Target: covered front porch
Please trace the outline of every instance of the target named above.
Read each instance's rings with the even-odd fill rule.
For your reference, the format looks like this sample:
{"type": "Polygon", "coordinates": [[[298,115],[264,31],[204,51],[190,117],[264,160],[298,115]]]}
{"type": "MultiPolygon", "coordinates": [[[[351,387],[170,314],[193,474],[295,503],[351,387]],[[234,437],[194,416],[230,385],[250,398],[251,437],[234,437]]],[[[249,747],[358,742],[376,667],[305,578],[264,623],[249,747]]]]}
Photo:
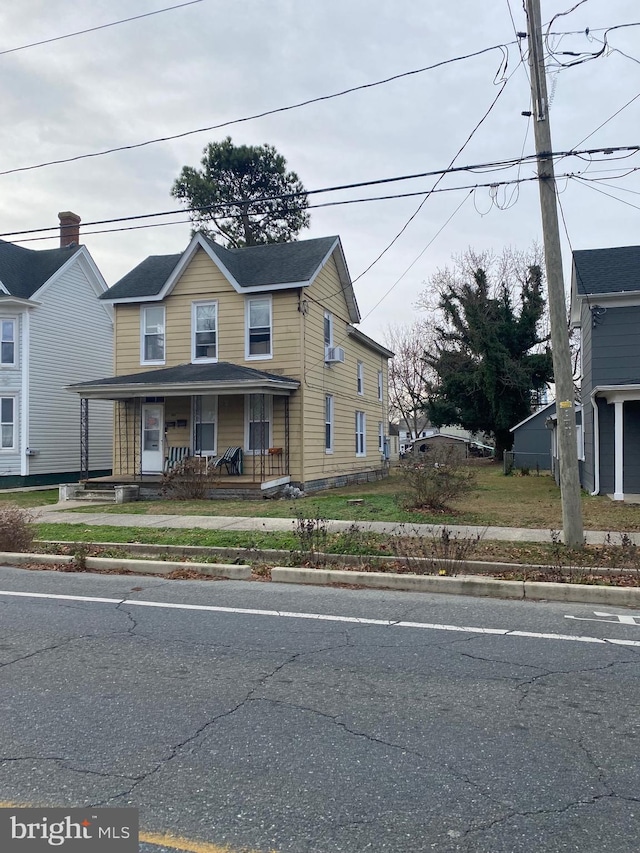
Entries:
{"type": "Polygon", "coordinates": [[[271,493],[291,481],[291,396],[300,385],[297,380],[228,363],[215,363],[203,365],[183,365],[76,385],[69,388],[80,395],[81,407],[81,469],[88,479],[91,445],[91,399],[108,399],[114,401],[114,474],[91,481],[91,488],[113,488],[117,486],[137,485],[141,494],[157,493],[169,478],[187,470],[201,475],[211,482],[211,497],[243,492],[271,493]]]}

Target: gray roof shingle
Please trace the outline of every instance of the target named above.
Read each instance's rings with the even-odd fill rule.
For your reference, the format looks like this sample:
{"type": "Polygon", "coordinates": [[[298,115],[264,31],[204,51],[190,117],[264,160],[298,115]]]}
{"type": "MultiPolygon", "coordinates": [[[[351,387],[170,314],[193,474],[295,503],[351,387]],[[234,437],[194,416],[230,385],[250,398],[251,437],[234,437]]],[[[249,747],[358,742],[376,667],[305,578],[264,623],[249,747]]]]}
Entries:
{"type": "Polygon", "coordinates": [[[72,257],[80,248],[79,246],[42,250],[33,250],[0,240],[0,280],[11,296],[28,299],[72,257]]]}
{"type": "MultiPolygon", "coordinates": [[[[287,243],[271,244],[233,249],[226,249],[209,238],[205,238],[212,251],[242,288],[261,287],[307,281],[317,269],[338,238],[334,236],[287,243]]],[[[150,256],[100,296],[104,299],[140,298],[158,295],[180,259],[183,255],[150,256]]]]}
{"type": "Polygon", "coordinates": [[[290,383],[294,389],[300,385],[298,380],[278,374],[261,371],[228,362],[219,362],[204,364],[193,364],[189,363],[132,374],[105,378],[78,383],[68,387],[72,390],[79,388],[128,386],[133,385],[167,385],[197,383],[225,383],[237,385],[246,382],[263,382],[290,383]]]}
{"type": "Polygon", "coordinates": [[[573,257],[575,268],[577,290],[579,294],[599,294],[640,291],[640,245],[623,247],[582,250],[573,251],[573,257]]]}

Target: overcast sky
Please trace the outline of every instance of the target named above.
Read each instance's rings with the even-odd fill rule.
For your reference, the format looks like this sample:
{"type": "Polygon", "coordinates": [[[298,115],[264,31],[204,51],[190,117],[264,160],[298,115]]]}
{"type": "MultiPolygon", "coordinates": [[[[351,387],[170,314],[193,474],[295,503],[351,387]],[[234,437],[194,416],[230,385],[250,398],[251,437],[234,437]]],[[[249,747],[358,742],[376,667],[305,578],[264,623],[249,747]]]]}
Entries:
{"type": "MultiPolygon", "coordinates": [[[[0,6],[0,82],[2,109],[0,171],[137,143],[230,121],[424,67],[499,44],[508,45],[506,72],[500,50],[295,110],[129,151],[0,176],[0,233],[56,226],[58,210],[74,210],[85,222],[179,209],[169,190],[184,164],[198,166],[204,145],[230,134],[236,144],[274,144],[308,190],[446,168],[500,91],[502,79],[509,80],[491,112],[455,162],[459,166],[518,157],[534,152],[531,121],[520,114],[531,106],[528,79],[518,51],[507,0],[243,0],[209,0],[90,33],[9,53],[13,48],[161,9],[181,0],[22,0],[0,6]]],[[[541,236],[537,186],[533,181],[512,187],[444,192],[430,197],[396,243],[355,286],[365,332],[381,340],[388,324],[407,324],[416,318],[415,301],[435,271],[464,249],[526,248],[541,236]]],[[[609,55],[565,69],[551,63],[553,149],[639,145],[640,97],[599,130],[595,129],[640,92],[640,26],[609,32],[609,55]]],[[[559,179],[563,208],[573,249],[638,244],[640,180],[627,170],[640,167],[640,153],[590,164],[574,157],[556,164],[557,174],[584,172],[598,184],[559,179]]],[[[422,201],[418,197],[312,209],[311,228],[300,237],[341,236],[352,278],[357,277],[398,233],[422,201]]],[[[86,227],[82,237],[110,286],[148,255],[182,252],[189,240],[190,227],[183,213],[167,226],[95,235],[86,227]]],[[[555,51],[598,51],[603,28],[640,21],[638,0],[589,0],[553,23],[553,32],[577,32],[548,42],[555,51]]],[[[435,177],[311,198],[311,203],[431,189],[435,177]]],[[[530,162],[517,169],[447,176],[440,189],[534,176],[530,162]]],[[[578,0],[542,0],[543,21],[571,8],[578,0]]],[[[517,30],[527,29],[521,0],[509,0],[517,30]]],[[[55,240],[21,243],[32,248],[58,246],[55,240]]],[[[564,237],[565,271],[569,269],[569,247],[564,237]]]]}

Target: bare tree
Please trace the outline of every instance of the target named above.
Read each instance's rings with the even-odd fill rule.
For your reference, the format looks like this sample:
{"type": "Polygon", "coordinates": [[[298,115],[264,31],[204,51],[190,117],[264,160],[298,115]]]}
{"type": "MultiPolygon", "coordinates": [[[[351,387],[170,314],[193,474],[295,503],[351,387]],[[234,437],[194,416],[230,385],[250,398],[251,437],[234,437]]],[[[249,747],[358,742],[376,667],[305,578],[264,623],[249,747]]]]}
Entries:
{"type": "Polygon", "coordinates": [[[429,423],[423,408],[426,398],[428,381],[434,376],[424,360],[425,349],[430,349],[433,336],[433,327],[430,320],[420,320],[408,326],[390,326],[385,333],[385,340],[388,347],[395,353],[395,357],[391,360],[389,370],[389,402],[391,416],[405,421],[413,436],[416,437],[429,423]]]}

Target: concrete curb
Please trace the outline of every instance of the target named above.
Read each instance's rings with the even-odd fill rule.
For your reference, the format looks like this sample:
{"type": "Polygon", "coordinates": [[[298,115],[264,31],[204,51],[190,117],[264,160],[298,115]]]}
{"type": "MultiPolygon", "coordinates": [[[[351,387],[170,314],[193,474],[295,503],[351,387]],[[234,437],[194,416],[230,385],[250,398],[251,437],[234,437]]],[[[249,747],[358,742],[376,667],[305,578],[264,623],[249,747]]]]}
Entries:
{"type": "Polygon", "coordinates": [[[640,588],[536,582],[510,581],[473,576],[447,577],[384,573],[278,567],[274,567],[271,572],[272,582],[323,585],[348,584],[372,588],[431,593],[441,593],[506,599],[584,603],[612,606],[640,606],[640,588]]]}
{"type": "MultiPolygon", "coordinates": [[[[140,574],[151,574],[162,575],[181,570],[190,570],[206,576],[219,577],[236,580],[248,580],[251,576],[251,567],[247,565],[162,561],[110,558],[87,557],[85,561],[87,568],[104,571],[125,570],[140,574]]],[[[18,566],[33,563],[37,563],[49,565],[69,565],[75,562],[74,557],[44,554],[0,552],[0,564],[18,566]]]]}

